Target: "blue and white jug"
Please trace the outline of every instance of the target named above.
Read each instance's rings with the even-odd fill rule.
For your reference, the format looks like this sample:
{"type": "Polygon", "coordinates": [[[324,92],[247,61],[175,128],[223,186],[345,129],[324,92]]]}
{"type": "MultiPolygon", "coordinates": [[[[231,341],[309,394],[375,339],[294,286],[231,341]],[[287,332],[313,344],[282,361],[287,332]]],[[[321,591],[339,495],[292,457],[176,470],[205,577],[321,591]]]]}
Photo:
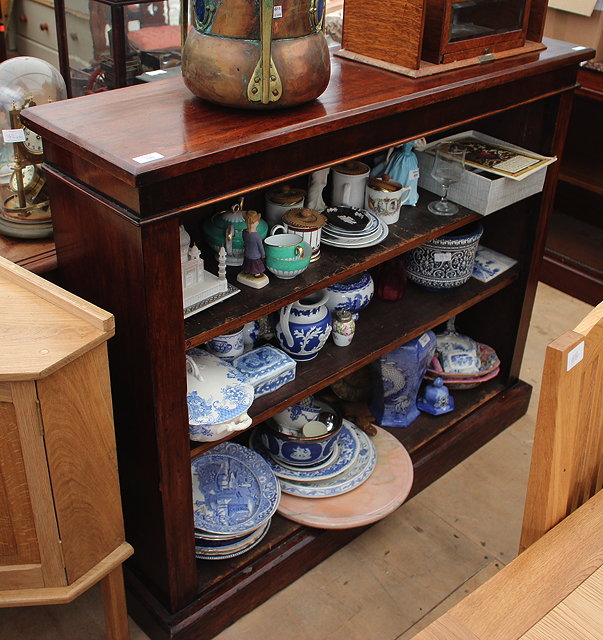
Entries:
{"type": "Polygon", "coordinates": [[[325,344],[331,332],[331,314],[325,303],[328,296],[326,290],[321,290],[282,308],[279,313],[279,320],[276,326],[276,336],[281,348],[293,358],[300,361],[313,359],[325,344]]]}

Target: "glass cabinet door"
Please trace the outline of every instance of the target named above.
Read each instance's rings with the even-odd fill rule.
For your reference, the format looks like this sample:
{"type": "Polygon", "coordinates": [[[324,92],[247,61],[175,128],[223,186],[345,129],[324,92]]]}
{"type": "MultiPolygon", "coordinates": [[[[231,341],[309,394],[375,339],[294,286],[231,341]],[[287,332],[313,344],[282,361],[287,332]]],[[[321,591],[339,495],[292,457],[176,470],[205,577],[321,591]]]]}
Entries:
{"type": "Polygon", "coordinates": [[[500,34],[522,29],[527,0],[461,0],[452,3],[451,14],[451,21],[449,33],[449,42],[457,42],[463,40],[500,34]]]}

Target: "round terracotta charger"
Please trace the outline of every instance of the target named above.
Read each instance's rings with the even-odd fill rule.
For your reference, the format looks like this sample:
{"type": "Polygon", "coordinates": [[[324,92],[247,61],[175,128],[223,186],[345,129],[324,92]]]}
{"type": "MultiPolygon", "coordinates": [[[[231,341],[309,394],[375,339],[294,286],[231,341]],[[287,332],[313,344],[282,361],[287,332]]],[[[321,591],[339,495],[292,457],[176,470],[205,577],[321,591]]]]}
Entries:
{"type": "Polygon", "coordinates": [[[377,453],[377,464],[371,476],[361,485],[355,489],[342,495],[318,499],[309,499],[286,494],[282,494],[277,512],[284,517],[304,525],[326,529],[343,529],[371,524],[387,516],[400,506],[408,496],[413,482],[413,467],[409,454],[401,443],[384,429],[378,427],[376,436],[372,439],[377,453]]]}

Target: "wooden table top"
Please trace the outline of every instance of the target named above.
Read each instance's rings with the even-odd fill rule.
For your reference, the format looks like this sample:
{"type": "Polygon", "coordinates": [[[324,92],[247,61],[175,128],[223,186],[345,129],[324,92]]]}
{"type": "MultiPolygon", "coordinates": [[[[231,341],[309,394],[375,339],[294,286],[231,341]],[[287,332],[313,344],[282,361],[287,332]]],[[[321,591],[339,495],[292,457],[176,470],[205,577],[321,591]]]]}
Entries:
{"type": "Polygon", "coordinates": [[[603,635],[603,490],[551,530],[501,571],[413,638],[417,640],[600,640],[603,635]]]}

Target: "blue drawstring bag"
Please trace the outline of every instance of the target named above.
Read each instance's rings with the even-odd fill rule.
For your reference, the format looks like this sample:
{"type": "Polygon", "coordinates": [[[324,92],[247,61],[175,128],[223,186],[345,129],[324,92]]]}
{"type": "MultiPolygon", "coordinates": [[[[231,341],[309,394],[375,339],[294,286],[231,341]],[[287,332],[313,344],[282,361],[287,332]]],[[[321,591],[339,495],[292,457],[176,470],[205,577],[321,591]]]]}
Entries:
{"type": "Polygon", "coordinates": [[[371,176],[381,176],[385,174],[389,176],[391,180],[399,183],[404,187],[411,186],[411,193],[404,205],[416,205],[419,199],[418,192],[418,183],[419,175],[418,160],[413,150],[415,142],[411,141],[396,148],[391,154],[379,160],[371,172],[371,176]]]}

